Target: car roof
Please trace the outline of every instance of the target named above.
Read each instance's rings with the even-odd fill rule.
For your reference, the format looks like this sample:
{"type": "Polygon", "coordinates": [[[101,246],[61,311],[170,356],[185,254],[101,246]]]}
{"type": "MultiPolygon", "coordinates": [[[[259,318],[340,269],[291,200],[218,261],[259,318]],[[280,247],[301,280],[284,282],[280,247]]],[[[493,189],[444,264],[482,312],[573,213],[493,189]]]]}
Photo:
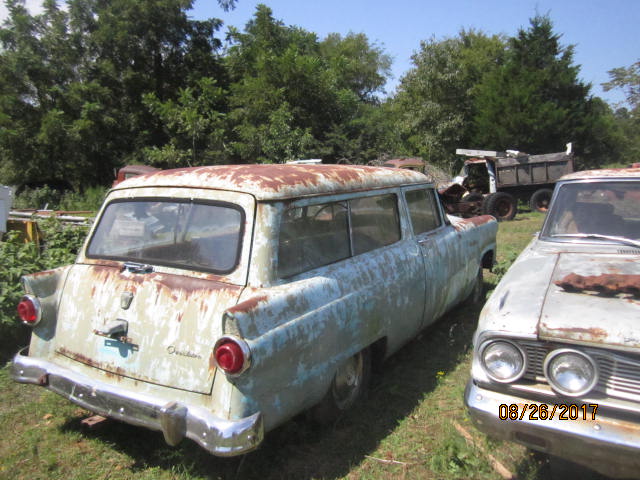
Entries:
{"type": "Polygon", "coordinates": [[[152,174],[135,177],[121,183],[113,190],[148,187],[180,187],[214,189],[248,193],[260,200],[270,201],[328,194],[336,194],[414,184],[423,184],[432,183],[430,178],[418,172],[406,169],[349,165],[250,164],[251,165],[232,165],[210,166],[163,170],[152,174]]]}
{"type": "Polygon", "coordinates": [[[640,168],[621,168],[619,169],[602,169],[581,171],[572,173],[561,177],[559,181],[574,180],[596,179],[611,178],[640,178],[640,168]]]}

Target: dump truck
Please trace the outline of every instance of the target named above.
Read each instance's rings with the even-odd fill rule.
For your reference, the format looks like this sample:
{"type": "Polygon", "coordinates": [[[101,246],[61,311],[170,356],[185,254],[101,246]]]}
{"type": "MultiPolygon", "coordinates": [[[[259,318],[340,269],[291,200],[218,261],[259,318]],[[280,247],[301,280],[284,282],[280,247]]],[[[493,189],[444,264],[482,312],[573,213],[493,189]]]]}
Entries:
{"type": "Polygon", "coordinates": [[[556,180],[563,176],[574,171],[572,147],[569,142],[566,151],[539,155],[529,155],[525,153],[511,150],[504,152],[466,149],[457,149],[455,154],[470,157],[465,162],[459,175],[454,178],[452,183],[438,190],[448,213],[468,217],[484,214],[491,214],[499,220],[512,220],[517,212],[517,200],[523,200],[535,211],[546,212],[548,207],[556,180]]]}

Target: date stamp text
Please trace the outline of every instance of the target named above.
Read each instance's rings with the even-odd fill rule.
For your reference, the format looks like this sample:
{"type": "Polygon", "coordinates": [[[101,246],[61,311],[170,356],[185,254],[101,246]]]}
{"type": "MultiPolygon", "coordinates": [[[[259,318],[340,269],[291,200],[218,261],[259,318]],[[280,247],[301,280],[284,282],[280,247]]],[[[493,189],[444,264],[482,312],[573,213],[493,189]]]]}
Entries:
{"type": "Polygon", "coordinates": [[[498,415],[501,420],[521,420],[525,419],[532,420],[551,420],[555,419],[560,420],[590,420],[595,421],[598,404],[555,404],[551,405],[545,404],[500,404],[498,410],[498,415]]]}

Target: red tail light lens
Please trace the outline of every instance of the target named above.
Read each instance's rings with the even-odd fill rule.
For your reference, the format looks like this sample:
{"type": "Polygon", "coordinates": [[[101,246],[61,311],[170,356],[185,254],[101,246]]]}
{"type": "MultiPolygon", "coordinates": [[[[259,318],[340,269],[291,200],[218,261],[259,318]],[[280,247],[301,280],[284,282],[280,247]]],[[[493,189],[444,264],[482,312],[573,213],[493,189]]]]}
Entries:
{"type": "Polygon", "coordinates": [[[222,337],[216,344],[214,348],[214,358],[217,367],[229,374],[240,374],[248,367],[249,361],[249,351],[248,347],[244,341],[230,337],[222,337]]]}
{"type": "Polygon", "coordinates": [[[40,304],[37,298],[30,295],[25,295],[20,302],[17,307],[18,314],[22,322],[27,325],[32,326],[36,325],[39,321],[41,316],[41,311],[40,304]]]}

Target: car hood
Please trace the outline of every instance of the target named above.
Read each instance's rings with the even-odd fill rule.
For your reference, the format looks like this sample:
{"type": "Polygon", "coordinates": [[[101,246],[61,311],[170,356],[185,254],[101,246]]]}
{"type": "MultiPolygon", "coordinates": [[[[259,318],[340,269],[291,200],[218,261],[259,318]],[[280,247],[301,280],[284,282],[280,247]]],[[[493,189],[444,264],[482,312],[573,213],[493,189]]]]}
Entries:
{"type": "Polygon", "coordinates": [[[640,280],[640,265],[637,254],[627,254],[560,251],[556,248],[542,247],[535,239],[523,252],[506,274],[494,291],[481,313],[477,335],[486,332],[567,343],[577,343],[626,350],[640,349],[640,300],[637,287],[640,280]]]}
{"type": "Polygon", "coordinates": [[[540,339],[573,343],[580,343],[626,349],[640,349],[640,264],[637,260],[637,256],[620,255],[563,253],[559,255],[551,276],[537,327],[537,332],[540,339]]]}

